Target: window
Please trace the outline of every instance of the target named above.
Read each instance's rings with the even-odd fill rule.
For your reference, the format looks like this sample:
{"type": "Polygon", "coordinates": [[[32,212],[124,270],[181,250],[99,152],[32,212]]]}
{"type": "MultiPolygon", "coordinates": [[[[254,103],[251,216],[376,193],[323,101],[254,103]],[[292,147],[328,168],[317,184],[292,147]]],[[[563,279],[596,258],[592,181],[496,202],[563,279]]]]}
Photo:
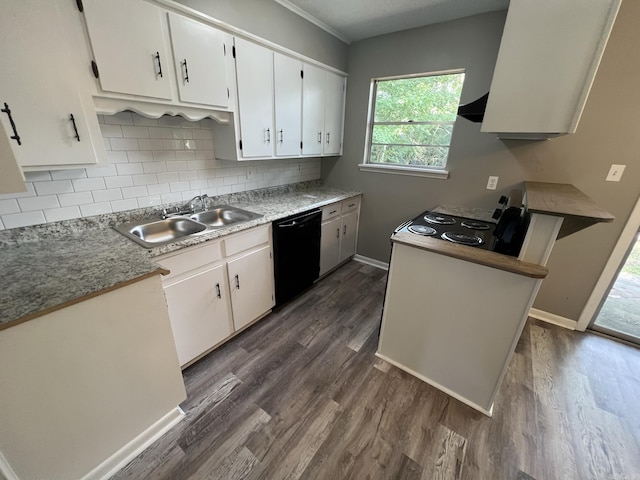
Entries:
{"type": "Polygon", "coordinates": [[[457,113],[464,77],[464,71],[451,71],[440,73],[373,79],[370,101],[370,116],[367,139],[368,143],[365,155],[365,164],[360,167],[379,167],[391,170],[440,173],[435,176],[446,176],[446,167],[453,128],[457,113]]]}

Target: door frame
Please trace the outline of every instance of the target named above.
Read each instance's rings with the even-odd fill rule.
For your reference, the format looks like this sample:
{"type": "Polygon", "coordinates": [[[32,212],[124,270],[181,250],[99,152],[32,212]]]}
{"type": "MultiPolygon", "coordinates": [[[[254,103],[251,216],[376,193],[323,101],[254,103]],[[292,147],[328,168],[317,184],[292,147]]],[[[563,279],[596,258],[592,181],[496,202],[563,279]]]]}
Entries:
{"type": "Polygon", "coordinates": [[[590,326],[595,319],[599,311],[602,304],[618,274],[623,262],[626,260],[628,251],[637,234],[640,229],[640,196],[639,196],[626,224],[586,304],[581,313],[576,326],[577,330],[584,331],[590,326]]]}

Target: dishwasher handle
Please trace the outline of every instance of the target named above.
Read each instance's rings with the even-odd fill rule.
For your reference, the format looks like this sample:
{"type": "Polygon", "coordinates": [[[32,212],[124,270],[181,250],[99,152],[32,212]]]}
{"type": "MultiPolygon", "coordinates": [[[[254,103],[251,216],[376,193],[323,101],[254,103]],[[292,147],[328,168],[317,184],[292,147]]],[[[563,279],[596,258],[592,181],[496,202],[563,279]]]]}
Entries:
{"type": "Polygon", "coordinates": [[[320,213],[320,210],[309,212],[299,216],[285,221],[281,223],[277,223],[276,226],[280,229],[304,227],[307,223],[313,222],[320,213]]]}

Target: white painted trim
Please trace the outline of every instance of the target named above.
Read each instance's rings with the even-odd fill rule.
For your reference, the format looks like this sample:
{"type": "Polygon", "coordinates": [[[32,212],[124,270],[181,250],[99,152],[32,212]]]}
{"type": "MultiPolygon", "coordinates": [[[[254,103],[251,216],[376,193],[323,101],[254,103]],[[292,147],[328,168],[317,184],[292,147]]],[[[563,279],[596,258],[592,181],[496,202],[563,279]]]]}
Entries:
{"type": "Polygon", "coordinates": [[[389,263],[376,260],[372,258],[356,254],[353,256],[353,260],[385,270],[389,271],[389,263]]]}
{"type": "Polygon", "coordinates": [[[288,0],[274,0],[278,3],[289,10],[308,21],[330,34],[349,45],[351,44],[351,39],[350,39],[344,35],[327,24],[318,19],[306,11],[302,9],[288,0]]]}
{"type": "Polygon", "coordinates": [[[6,459],[0,451],[0,475],[5,477],[8,480],[19,480],[17,475],[11,467],[6,459]]]}
{"type": "Polygon", "coordinates": [[[81,480],[106,480],[110,478],[133,459],[183,419],[185,415],[179,406],[169,412],[154,424],[116,452],[111,456],[84,476],[81,480]]]}
{"type": "Polygon", "coordinates": [[[358,165],[360,171],[401,175],[410,176],[427,177],[431,178],[446,179],[450,176],[448,170],[437,170],[405,166],[396,166],[377,164],[364,163],[358,165]]]}
{"type": "Polygon", "coordinates": [[[577,321],[572,319],[551,313],[534,308],[531,308],[529,312],[529,316],[536,319],[552,324],[566,328],[570,330],[576,330],[578,323],[577,321]]]}
{"type": "Polygon", "coordinates": [[[603,299],[608,292],[611,284],[616,276],[630,246],[634,239],[636,234],[640,228],[640,197],[639,197],[633,210],[597,282],[592,292],[579,317],[576,329],[582,331],[586,330],[595,318],[603,299]]]}
{"type": "Polygon", "coordinates": [[[410,374],[419,379],[443,392],[489,417],[492,417],[493,403],[489,410],[485,409],[441,385],[429,379],[407,367],[376,352],[375,355],[379,358],[410,374]]]}

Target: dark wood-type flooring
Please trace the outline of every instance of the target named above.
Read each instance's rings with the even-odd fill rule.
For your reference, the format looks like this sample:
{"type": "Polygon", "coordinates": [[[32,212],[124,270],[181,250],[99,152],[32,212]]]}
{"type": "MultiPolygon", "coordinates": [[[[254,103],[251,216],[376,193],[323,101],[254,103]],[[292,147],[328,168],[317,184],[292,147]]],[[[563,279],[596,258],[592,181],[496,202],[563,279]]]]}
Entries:
{"type": "MultiPolygon", "coordinates": [[[[188,400],[182,405],[187,418],[120,471],[116,479],[399,479],[562,480],[577,479],[640,480],[640,350],[591,334],[578,333],[530,320],[526,326],[494,406],[494,418],[487,417],[375,357],[386,272],[352,261],[320,282],[296,300],[277,311],[184,371],[188,400]]],[[[470,314],[469,321],[481,321],[481,316],[470,314]]]]}

